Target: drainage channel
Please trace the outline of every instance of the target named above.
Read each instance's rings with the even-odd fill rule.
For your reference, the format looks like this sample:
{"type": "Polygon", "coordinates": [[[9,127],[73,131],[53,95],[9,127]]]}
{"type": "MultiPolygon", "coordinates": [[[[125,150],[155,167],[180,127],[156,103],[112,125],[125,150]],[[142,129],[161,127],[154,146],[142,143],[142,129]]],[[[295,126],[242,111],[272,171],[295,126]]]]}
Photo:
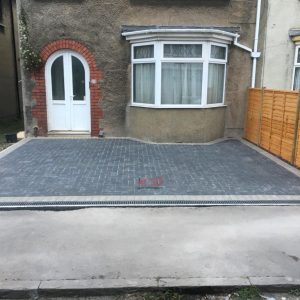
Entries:
{"type": "Polygon", "coordinates": [[[207,201],[199,200],[138,200],[130,201],[126,200],[104,201],[36,201],[32,202],[28,201],[24,202],[8,202],[0,203],[0,210],[15,209],[68,209],[100,207],[174,207],[196,207],[219,206],[293,206],[300,205],[300,199],[298,200],[222,200],[205,200],[207,201]]]}

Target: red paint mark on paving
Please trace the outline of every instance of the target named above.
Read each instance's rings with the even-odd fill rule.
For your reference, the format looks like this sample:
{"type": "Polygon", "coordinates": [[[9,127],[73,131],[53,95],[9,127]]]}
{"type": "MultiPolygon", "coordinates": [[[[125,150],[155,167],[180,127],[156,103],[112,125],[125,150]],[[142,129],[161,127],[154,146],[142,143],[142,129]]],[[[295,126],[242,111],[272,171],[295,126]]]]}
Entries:
{"type": "Polygon", "coordinates": [[[139,188],[158,188],[162,187],[164,182],[163,181],[163,177],[158,177],[150,178],[144,177],[146,178],[139,178],[137,182],[139,188]]]}

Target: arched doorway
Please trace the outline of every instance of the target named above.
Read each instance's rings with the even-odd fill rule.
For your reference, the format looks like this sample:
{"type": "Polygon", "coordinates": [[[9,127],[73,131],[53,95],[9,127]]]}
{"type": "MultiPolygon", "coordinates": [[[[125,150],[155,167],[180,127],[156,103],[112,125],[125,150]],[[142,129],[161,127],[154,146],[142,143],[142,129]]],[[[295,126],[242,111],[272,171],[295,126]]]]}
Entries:
{"type": "Polygon", "coordinates": [[[80,55],[74,51],[66,50],[62,50],[54,53],[48,58],[45,69],[46,89],[47,105],[48,131],[86,132],[91,133],[91,120],[90,97],[90,89],[89,85],[90,79],[90,74],[89,67],[85,59],[80,55]]]}

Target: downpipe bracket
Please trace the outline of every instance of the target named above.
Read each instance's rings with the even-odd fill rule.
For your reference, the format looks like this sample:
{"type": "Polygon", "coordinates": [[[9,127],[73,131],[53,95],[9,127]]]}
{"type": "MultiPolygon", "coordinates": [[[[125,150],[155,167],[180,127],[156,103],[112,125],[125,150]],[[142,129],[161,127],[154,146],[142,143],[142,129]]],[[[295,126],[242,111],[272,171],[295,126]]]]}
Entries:
{"type": "Polygon", "coordinates": [[[261,57],[261,52],[251,52],[251,56],[252,58],[256,58],[256,59],[261,57]]]}

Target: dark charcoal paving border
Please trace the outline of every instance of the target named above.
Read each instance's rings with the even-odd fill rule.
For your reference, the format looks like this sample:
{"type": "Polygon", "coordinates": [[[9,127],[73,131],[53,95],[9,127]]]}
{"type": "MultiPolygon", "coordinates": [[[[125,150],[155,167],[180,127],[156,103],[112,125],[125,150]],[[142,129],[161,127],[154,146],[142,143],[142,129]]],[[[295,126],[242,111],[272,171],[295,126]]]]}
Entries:
{"type": "Polygon", "coordinates": [[[300,195],[300,178],[236,139],[210,145],[186,145],[150,144],[124,139],[109,139],[105,140],[91,139],[32,139],[19,148],[0,159],[0,197],[45,196],[132,195],[276,195],[300,195]],[[139,178],[154,178],[163,177],[163,187],[154,189],[150,188],[140,189],[137,183],[139,178]]]}

